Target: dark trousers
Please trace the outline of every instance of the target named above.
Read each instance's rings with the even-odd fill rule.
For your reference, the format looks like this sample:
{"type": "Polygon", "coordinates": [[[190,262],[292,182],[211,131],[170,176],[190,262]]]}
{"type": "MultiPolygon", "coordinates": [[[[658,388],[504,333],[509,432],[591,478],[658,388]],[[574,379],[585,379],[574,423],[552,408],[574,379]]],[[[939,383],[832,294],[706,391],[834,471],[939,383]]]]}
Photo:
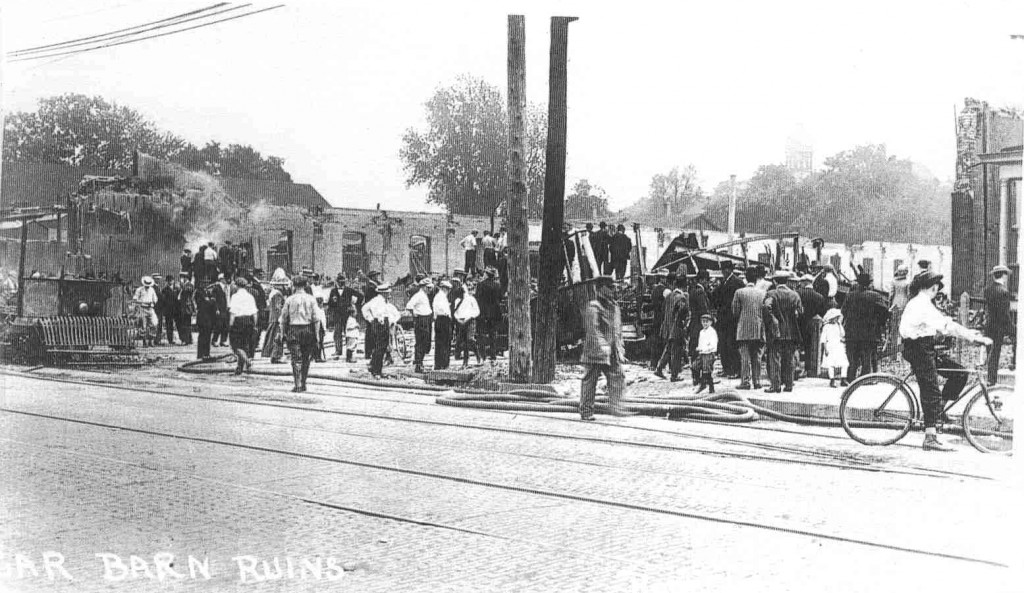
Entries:
{"type": "Polygon", "coordinates": [[[340,357],[345,350],[347,321],[349,316],[347,312],[336,312],[333,334],[333,339],[335,350],[335,357],[340,357]]]}
{"type": "Polygon", "coordinates": [[[719,354],[724,374],[731,376],[736,376],[740,374],[740,357],[735,337],[736,337],[737,324],[736,320],[723,319],[719,321],[718,329],[719,345],[719,354]]]}
{"type": "Polygon", "coordinates": [[[389,344],[390,328],[390,324],[385,322],[377,321],[372,321],[367,330],[368,341],[370,340],[369,336],[373,334],[373,349],[370,359],[370,373],[378,377],[382,374],[384,358],[389,344]]]}
{"type": "Polygon", "coordinates": [[[240,372],[245,369],[251,357],[250,353],[254,348],[253,342],[255,334],[255,316],[241,316],[235,318],[230,329],[229,335],[231,347],[236,356],[237,362],[236,373],[240,372]]]}
{"type": "Polygon", "coordinates": [[[492,267],[496,265],[497,261],[496,253],[494,249],[484,249],[484,263],[485,267],[492,267]]]}
{"type": "Polygon", "coordinates": [[[471,275],[475,271],[476,267],[476,250],[465,250],[465,256],[464,267],[467,274],[471,275]]]}
{"type": "Polygon", "coordinates": [[[660,361],[660,357],[664,348],[664,343],[659,332],[661,324],[657,317],[654,324],[654,328],[648,338],[648,350],[650,357],[650,367],[656,369],[660,361]]]}
{"type": "Polygon", "coordinates": [[[161,320],[164,330],[165,328],[166,336],[169,345],[174,343],[176,315],[172,314],[163,314],[161,320]]]}
{"type": "Polygon", "coordinates": [[[581,381],[580,410],[581,417],[586,418],[593,416],[593,409],[596,396],[596,385],[600,375],[604,373],[607,383],[607,391],[611,408],[615,410],[619,408],[624,386],[624,376],[620,361],[613,349],[608,365],[602,364],[584,363],[585,371],[581,381]]]}
{"type": "Polygon", "coordinates": [[[175,321],[179,338],[182,344],[188,345],[192,344],[192,338],[191,315],[182,313],[175,321]]]}
{"type": "Polygon", "coordinates": [[[858,377],[873,372],[872,361],[873,355],[877,346],[877,342],[861,341],[852,341],[848,340],[846,344],[849,363],[850,364],[847,374],[847,381],[851,382],[858,377]]]}
{"type": "Polygon", "coordinates": [[[212,326],[209,325],[199,324],[197,328],[198,333],[197,340],[197,358],[201,359],[210,357],[212,334],[212,326]]]}
{"type": "Polygon", "coordinates": [[[737,341],[741,362],[741,385],[747,386],[760,387],[761,371],[761,355],[763,342],[754,340],[745,340],[741,341],[737,341]]]}
{"type": "Polygon", "coordinates": [[[428,315],[421,315],[414,318],[414,337],[415,341],[414,360],[414,365],[418,367],[422,366],[424,358],[431,348],[432,316],[428,315]]]}
{"type": "Polygon", "coordinates": [[[610,260],[606,260],[600,264],[604,275],[612,275],[614,268],[613,264],[610,260]]]}
{"type": "Polygon", "coordinates": [[[626,267],[628,259],[620,259],[622,260],[617,260],[613,263],[614,273],[616,278],[620,280],[624,279],[626,267]]]}
{"type": "Polygon", "coordinates": [[[364,355],[366,359],[371,359],[376,343],[376,332],[371,331],[372,321],[367,326],[364,338],[364,355]]]}
{"type": "Polygon", "coordinates": [[[451,333],[451,318],[446,316],[438,316],[435,321],[435,341],[434,354],[435,352],[434,367],[435,370],[443,370],[448,368],[450,363],[451,333]]]}
{"type": "Polygon", "coordinates": [[[687,352],[691,366],[691,375],[695,384],[698,384],[700,377],[700,366],[698,363],[697,345],[699,340],[699,336],[702,326],[698,319],[697,324],[691,324],[688,330],[688,345],[687,352]]]}
{"type": "Polygon", "coordinates": [[[998,372],[1000,361],[1001,351],[1004,339],[1004,333],[996,331],[989,331],[984,334],[993,341],[987,367],[987,381],[989,385],[995,384],[998,379],[998,372]]]}
{"type": "Polygon", "coordinates": [[[456,358],[462,357],[463,362],[463,366],[468,365],[469,357],[471,350],[476,356],[478,361],[482,361],[483,357],[481,352],[477,345],[476,336],[476,329],[477,319],[472,319],[463,324],[456,324],[456,358]]]}
{"type": "Polygon", "coordinates": [[[317,339],[314,323],[305,325],[293,325],[288,327],[286,339],[291,358],[293,377],[296,387],[305,387],[309,367],[317,346],[317,339]]]}
{"type": "Polygon", "coordinates": [[[280,323],[275,320],[270,325],[265,335],[261,350],[261,354],[263,358],[270,358],[272,362],[279,362],[283,354],[283,340],[280,334],[281,330],[280,323]]]}
{"type": "Polygon", "coordinates": [[[229,325],[228,327],[229,318],[225,317],[220,317],[217,321],[214,327],[212,342],[215,344],[219,343],[224,344],[229,340],[229,325]]]}
{"type": "Polygon", "coordinates": [[[478,321],[479,336],[478,340],[480,353],[482,358],[488,358],[493,361],[496,359],[497,343],[497,329],[501,319],[487,318],[480,317],[478,321]]]}
{"type": "Polygon", "coordinates": [[[780,386],[791,390],[793,386],[794,370],[794,355],[797,343],[792,340],[779,340],[769,341],[768,346],[769,376],[772,389],[779,389],[780,386]]]}
{"type": "Polygon", "coordinates": [[[678,377],[682,367],[682,359],[686,346],[686,338],[681,336],[676,338],[669,338],[665,345],[662,353],[657,365],[657,371],[662,371],[667,364],[669,366],[672,378],[678,377]]]}
{"type": "Polygon", "coordinates": [[[962,371],[963,367],[956,363],[943,357],[937,359],[933,337],[903,340],[903,358],[909,362],[918,382],[925,427],[935,427],[943,408],[943,400],[955,400],[962,391],[968,379],[967,373],[962,371]],[[938,385],[938,374],[948,379],[941,392],[938,385]],[[939,367],[952,370],[937,371],[939,367]]]}

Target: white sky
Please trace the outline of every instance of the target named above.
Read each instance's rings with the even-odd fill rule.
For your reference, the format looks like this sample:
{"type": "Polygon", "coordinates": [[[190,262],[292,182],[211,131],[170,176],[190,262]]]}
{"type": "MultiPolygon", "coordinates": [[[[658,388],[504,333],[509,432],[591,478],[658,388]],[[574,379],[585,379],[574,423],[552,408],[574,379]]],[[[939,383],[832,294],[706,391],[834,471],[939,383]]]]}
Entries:
{"type": "MultiPolygon", "coordinates": [[[[201,144],[209,140],[247,144],[284,159],[295,180],[313,184],[333,205],[425,210],[425,189],[406,189],[398,155],[403,130],[423,124],[423,104],[437,87],[464,73],[480,76],[506,91],[506,14],[526,14],[528,100],[546,105],[550,15],[579,16],[569,34],[568,187],[583,176],[606,189],[616,209],[646,194],[651,175],[693,162],[707,191],[734,172],[744,179],[760,164],[783,162],[786,137],[801,126],[814,144],[816,167],[827,156],[862,143],[886,143],[891,153],[922,163],[941,179],[952,178],[955,157],[954,110],[969,95],[998,106],[1024,104],[1024,40],[1010,40],[1010,33],[1024,33],[1024,2],[993,0],[946,2],[863,1],[843,4],[817,1],[683,2],[339,2],[286,0],[285,8],[207,28],[55,61],[7,63],[3,71],[4,109],[33,110],[39,98],[67,92],[95,94],[137,108],[166,129],[201,144]]],[[[3,46],[8,51],[110,31],[206,6],[214,1],[86,0],[23,0],[3,3],[3,46]]]]}

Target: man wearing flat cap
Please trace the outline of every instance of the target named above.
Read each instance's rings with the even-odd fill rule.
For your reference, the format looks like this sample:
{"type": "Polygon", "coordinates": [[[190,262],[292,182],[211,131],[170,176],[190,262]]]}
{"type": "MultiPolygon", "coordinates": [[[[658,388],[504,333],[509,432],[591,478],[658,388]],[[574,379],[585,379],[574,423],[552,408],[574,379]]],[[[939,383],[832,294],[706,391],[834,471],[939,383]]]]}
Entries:
{"type": "Polygon", "coordinates": [[[868,272],[860,271],[857,275],[855,285],[845,298],[841,311],[843,316],[846,339],[846,348],[849,364],[846,380],[850,382],[859,377],[872,372],[874,355],[881,337],[882,331],[889,316],[889,311],[884,298],[881,294],[871,289],[873,278],[868,272]]]}
{"type": "Polygon", "coordinates": [[[1010,275],[1010,269],[1003,265],[997,265],[991,270],[992,281],[985,289],[983,295],[985,299],[985,319],[984,332],[985,336],[992,340],[993,344],[988,363],[987,383],[991,386],[997,382],[999,365],[1002,346],[1006,336],[1012,336],[1015,340],[1016,331],[1010,312],[1010,292],[1007,287],[1010,275]]]}
{"type": "MultiPolygon", "coordinates": [[[[933,300],[941,289],[943,276],[930,270],[925,270],[915,276],[910,286],[911,297],[901,319],[899,330],[904,345],[903,357],[911,366],[918,383],[924,419],[925,437],[921,447],[925,450],[954,451],[953,447],[940,441],[937,436],[937,424],[943,410],[943,400],[956,399],[966,383],[967,375],[961,372],[938,371],[935,343],[937,337],[947,335],[954,336],[977,343],[992,344],[991,340],[977,332],[959,325],[941,313],[933,304],[933,300]],[[948,378],[940,393],[938,378],[940,374],[948,378]]],[[[956,368],[943,361],[942,368],[956,368]]]]}
{"type": "Polygon", "coordinates": [[[594,405],[598,377],[603,373],[606,379],[609,402],[613,414],[624,416],[625,412],[620,403],[623,391],[624,377],[622,366],[625,359],[622,332],[621,314],[615,299],[613,283],[611,277],[601,276],[596,279],[596,297],[588,303],[584,318],[585,335],[581,357],[581,362],[585,369],[581,382],[580,401],[580,414],[583,421],[594,421],[594,405]]]}

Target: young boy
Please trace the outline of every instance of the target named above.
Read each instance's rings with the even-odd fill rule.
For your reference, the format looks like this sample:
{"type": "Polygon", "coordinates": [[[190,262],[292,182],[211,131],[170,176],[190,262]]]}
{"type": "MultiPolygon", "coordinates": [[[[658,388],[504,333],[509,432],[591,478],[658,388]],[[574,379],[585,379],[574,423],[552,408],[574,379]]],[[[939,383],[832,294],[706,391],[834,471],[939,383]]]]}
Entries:
{"type": "Polygon", "coordinates": [[[715,393],[713,377],[713,371],[716,353],[718,348],[718,341],[717,332],[712,326],[712,316],[704,313],[701,317],[702,328],[698,334],[697,359],[694,364],[698,365],[698,394],[708,387],[711,394],[715,393]]]}

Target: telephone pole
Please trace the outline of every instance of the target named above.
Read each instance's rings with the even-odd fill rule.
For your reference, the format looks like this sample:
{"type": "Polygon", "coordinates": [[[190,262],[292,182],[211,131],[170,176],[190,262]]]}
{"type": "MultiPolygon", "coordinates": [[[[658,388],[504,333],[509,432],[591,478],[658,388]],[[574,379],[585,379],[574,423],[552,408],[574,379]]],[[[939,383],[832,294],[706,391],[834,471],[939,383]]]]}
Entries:
{"type": "Polygon", "coordinates": [[[525,83],[525,17],[521,15],[508,15],[508,56],[507,60],[508,78],[510,173],[507,214],[509,255],[508,281],[509,341],[509,378],[512,383],[527,383],[531,381],[533,368],[530,308],[530,289],[525,148],[525,119],[524,114],[526,106],[525,83]]]}
{"type": "Polygon", "coordinates": [[[538,285],[536,336],[533,346],[534,358],[534,383],[549,383],[554,379],[557,347],[558,323],[557,305],[559,284],[562,274],[563,252],[561,244],[561,231],[564,215],[565,176],[567,117],[567,58],[568,24],[578,19],[574,17],[551,17],[551,40],[549,64],[549,104],[544,195],[544,204],[538,285]]]}

